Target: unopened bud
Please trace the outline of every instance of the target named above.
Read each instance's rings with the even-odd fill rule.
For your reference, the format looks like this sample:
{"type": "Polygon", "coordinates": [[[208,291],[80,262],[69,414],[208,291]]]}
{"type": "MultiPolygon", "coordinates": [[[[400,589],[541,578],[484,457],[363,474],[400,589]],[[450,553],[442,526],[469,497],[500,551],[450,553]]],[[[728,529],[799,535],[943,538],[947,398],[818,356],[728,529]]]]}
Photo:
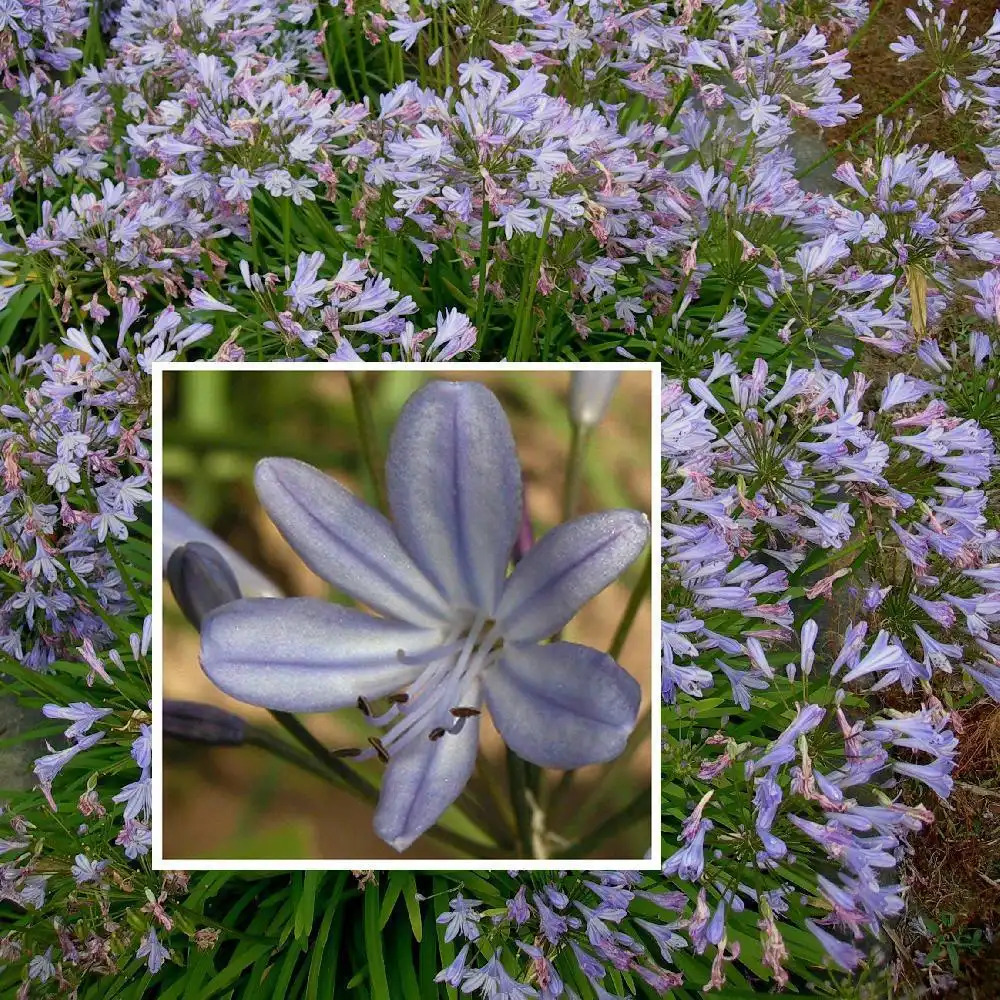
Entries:
{"type": "Polygon", "coordinates": [[[174,597],[188,621],[199,630],[203,620],[210,612],[227,603],[240,599],[241,595],[235,574],[223,556],[210,545],[200,542],[190,542],[176,549],[169,558],[166,575],[174,597]]]}
{"type": "Polygon", "coordinates": [[[165,736],[212,745],[238,745],[243,743],[246,736],[246,724],[239,716],[211,705],[188,701],[166,700],[163,704],[163,731],[165,736]]]}
{"type": "Polygon", "coordinates": [[[569,405],[571,420],[576,424],[583,427],[594,427],[601,421],[607,410],[621,375],[620,372],[607,371],[587,372],[580,371],[572,373],[569,405]]]}

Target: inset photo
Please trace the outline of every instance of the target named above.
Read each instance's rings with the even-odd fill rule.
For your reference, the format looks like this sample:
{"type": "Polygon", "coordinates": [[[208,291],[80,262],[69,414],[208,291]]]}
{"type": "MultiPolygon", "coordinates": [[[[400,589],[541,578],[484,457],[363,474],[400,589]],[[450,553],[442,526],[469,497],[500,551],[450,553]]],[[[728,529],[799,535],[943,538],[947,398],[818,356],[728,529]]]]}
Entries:
{"type": "Polygon", "coordinates": [[[628,365],[328,365],[163,365],[154,375],[157,554],[161,556],[154,642],[154,864],[168,868],[400,868],[651,869],[659,867],[659,578],[659,541],[658,366],[628,365]]]}

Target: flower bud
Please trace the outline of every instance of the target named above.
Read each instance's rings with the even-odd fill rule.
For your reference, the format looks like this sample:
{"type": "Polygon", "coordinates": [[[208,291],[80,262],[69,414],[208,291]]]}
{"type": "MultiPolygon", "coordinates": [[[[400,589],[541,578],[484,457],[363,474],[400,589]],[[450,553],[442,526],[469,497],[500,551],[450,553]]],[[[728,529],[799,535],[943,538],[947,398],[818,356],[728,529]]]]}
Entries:
{"type": "Polygon", "coordinates": [[[203,620],[210,612],[227,603],[240,599],[241,593],[234,572],[222,555],[210,545],[200,542],[190,542],[176,549],[169,558],[166,575],[174,597],[188,621],[199,630],[203,620]]]}
{"type": "Polygon", "coordinates": [[[569,406],[571,419],[573,423],[583,427],[594,427],[603,419],[621,376],[620,372],[607,371],[587,372],[580,371],[572,373],[569,406]]]}
{"type": "Polygon", "coordinates": [[[210,705],[194,702],[167,699],[163,704],[163,735],[189,741],[217,745],[238,745],[244,743],[246,732],[246,724],[239,716],[210,705]]]}

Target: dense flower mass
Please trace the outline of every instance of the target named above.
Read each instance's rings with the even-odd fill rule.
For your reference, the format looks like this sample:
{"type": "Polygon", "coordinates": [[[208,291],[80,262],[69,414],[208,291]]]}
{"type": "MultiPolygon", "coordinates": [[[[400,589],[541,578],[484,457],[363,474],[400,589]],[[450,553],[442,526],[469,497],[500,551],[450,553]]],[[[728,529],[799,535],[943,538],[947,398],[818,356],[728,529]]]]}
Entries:
{"type": "MultiPolygon", "coordinates": [[[[0,995],[112,996],[159,987],[166,996],[273,988],[287,995],[449,996],[583,998],[823,990],[844,996],[844,970],[882,996],[913,975],[920,989],[944,989],[956,971],[928,944],[902,959],[902,935],[927,926],[909,880],[941,800],[956,797],[968,727],[1000,702],[1000,234],[1000,22],[954,3],[913,0],[887,58],[916,82],[881,108],[852,80],[852,61],[890,5],[851,0],[683,0],[655,4],[497,0],[467,6],[400,0],[0,0],[0,676],[36,720],[24,785],[0,806],[0,995]],[[358,873],[273,875],[159,872],[152,868],[151,733],[151,374],[159,360],[251,361],[640,360],[662,364],[662,869],[641,872],[358,873]],[[935,101],[951,141],[916,141],[935,101]]],[[[480,655],[479,635],[494,618],[518,521],[511,509],[466,531],[504,537],[503,569],[465,604],[484,613],[457,624],[453,583],[485,580],[411,551],[424,602],[418,613],[389,588],[369,606],[422,635],[379,696],[424,683],[445,711],[470,706],[454,683],[480,655]],[[446,666],[434,673],[420,657],[444,646],[446,666]]],[[[476,730],[475,716],[425,717],[399,700],[386,709],[372,750],[451,748],[476,730]]],[[[206,641],[251,598],[280,595],[274,584],[175,508],[164,519],[166,555],[187,541],[213,546],[246,599],[208,615],[206,641]]],[[[252,727],[209,706],[173,706],[169,731],[198,743],[253,743],[252,727]]],[[[263,472],[265,500],[295,535],[291,478],[315,474],[285,464],[263,472]]],[[[600,421],[613,381],[574,396],[570,415],[580,453],[600,421]]],[[[571,777],[533,792],[527,836],[570,803],[571,777]]],[[[501,728],[507,700],[485,694],[501,728]]],[[[487,511],[516,487],[478,497],[487,511]]],[[[591,832],[610,837],[625,811],[591,832]]]]}

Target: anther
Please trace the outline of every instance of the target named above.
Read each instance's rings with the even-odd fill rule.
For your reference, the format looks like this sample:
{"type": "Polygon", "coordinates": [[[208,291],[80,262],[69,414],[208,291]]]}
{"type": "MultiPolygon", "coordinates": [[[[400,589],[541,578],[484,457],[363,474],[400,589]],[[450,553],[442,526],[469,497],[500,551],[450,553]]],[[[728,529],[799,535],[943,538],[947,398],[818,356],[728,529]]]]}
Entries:
{"type": "Polygon", "coordinates": [[[375,751],[378,757],[383,763],[387,763],[390,759],[389,754],[385,747],[379,739],[374,737],[369,737],[368,740],[369,743],[375,751]]]}
{"type": "Polygon", "coordinates": [[[334,749],[330,751],[331,755],[338,758],[345,757],[354,757],[358,756],[363,752],[358,748],[347,747],[349,748],[334,749]]]}
{"type": "Polygon", "coordinates": [[[442,727],[438,727],[430,731],[429,736],[430,741],[437,741],[445,735],[446,730],[442,727]]]}
{"type": "Polygon", "coordinates": [[[482,712],[478,709],[470,707],[463,707],[462,706],[450,708],[450,714],[456,718],[467,718],[480,716],[482,712]]]}
{"type": "Polygon", "coordinates": [[[388,696],[388,700],[393,703],[400,704],[404,704],[408,702],[410,697],[408,693],[404,692],[393,694],[388,696]]]}
{"type": "Polygon", "coordinates": [[[359,710],[367,717],[372,717],[372,710],[370,705],[364,697],[359,696],[356,703],[359,710]]]}

